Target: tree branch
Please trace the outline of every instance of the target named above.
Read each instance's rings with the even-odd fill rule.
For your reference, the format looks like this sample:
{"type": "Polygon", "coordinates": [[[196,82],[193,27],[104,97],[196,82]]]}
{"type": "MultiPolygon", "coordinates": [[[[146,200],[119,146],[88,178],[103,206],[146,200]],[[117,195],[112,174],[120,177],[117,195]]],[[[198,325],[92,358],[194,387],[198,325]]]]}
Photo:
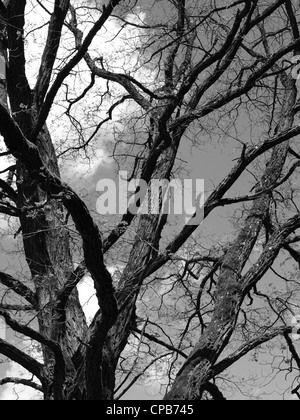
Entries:
{"type": "Polygon", "coordinates": [[[65,322],[65,308],[68,300],[70,296],[74,289],[87,272],[86,266],[84,261],[82,261],[71,274],[63,287],[60,291],[57,296],[56,303],[56,308],[55,310],[60,318],[60,322],[65,322]]]}
{"type": "Polygon", "coordinates": [[[207,391],[213,398],[215,400],[226,400],[222,393],[217,386],[218,385],[208,382],[207,383],[203,385],[203,391],[207,391]]]}
{"type": "Polygon", "coordinates": [[[8,16],[7,9],[5,5],[4,5],[2,1],[0,1],[0,13],[3,18],[7,18],[8,16]]]}
{"type": "Polygon", "coordinates": [[[241,278],[240,283],[242,286],[242,292],[244,296],[248,293],[251,289],[262,277],[267,271],[274,261],[278,254],[280,250],[284,245],[286,238],[293,232],[300,227],[300,215],[298,214],[291,218],[276,231],[270,237],[264,248],[264,249],[257,262],[249,269],[245,275],[241,278]]]}
{"type": "MultiPolygon", "coordinates": [[[[95,289],[102,315],[101,319],[97,321],[97,333],[92,336],[91,341],[92,349],[86,350],[92,353],[86,370],[87,374],[94,376],[96,371],[100,374],[98,367],[101,360],[102,351],[102,347],[108,331],[114,323],[118,313],[118,309],[113,287],[111,276],[104,263],[101,236],[98,227],[95,223],[86,205],[71,188],[47,168],[46,168],[40,155],[37,146],[26,139],[21,131],[2,104],[0,102],[0,131],[3,136],[7,147],[12,153],[17,158],[24,164],[30,176],[38,182],[41,188],[52,196],[60,200],[72,217],[75,225],[82,239],[84,256],[86,266],[93,279],[95,289]]],[[[87,392],[91,399],[98,391],[92,383],[87,392]]],[[[101,382],[97,385],[101,386],[101,382]]]]}
{"type": "Polygon", "coordinates": [[[97,76],[106,80],[114,81],[124,87],[129,94],[143,109],[147,111],[151,108],[151,104],[144,96],[140,94],[138,90],[134,85],[135,84],[141,89],[145,91],[146,90],[148,94],[152,97],[154,96],[151,91],[147,89],[140,83],[131,77],[127,75],[114,73],[100,68],[96,66],[95,61],[90,58],[89,54],[85,54],[85,59],[91,71],[97,76]]]}
{"type": "Polygon", "coordinates": [[[290,337],[288,333],[289,332],[284,332],[283,335],[286,341],[291,354],[295,361],[299,370],[300,370],[300,358],[290,337]]]}
{"type": "Polygon", "coordinates": [[[79,63],[86,53],[95,36],[100,30],[110,16],[114,9],[120,2],[122,0],[110,0],[108,4],[103,11],[101,16],[94,25],[84,40],[81,46],[77,52],[63,68],[58,74],[49,91],[46,97],[39,114],[38,119],[32,132],[29,138],[35,138],[40,131],[46,121],[56,95],[66,77],[70,74],[71,70],[79,63]]]}
{"type": "Polygon", "coordinates": [[[253,72],[243,86],[236,89],[226,94],[220,98],[219,95],[213,99],[208,101],[200,110],[192,111],[185,114],[179,117],[172,123],[170,127],[170,131],[173,131],[179,127],[186,126],[197,119],[204,117],[226,105],[233,101],[235,99],[249,92],[253,87],[254,83],[262,77],[268,70],[272,68],[277,61],[285,55],[294,50],[295,48],[300,47],[300,39],[299,39],[280,49],[269,58],[260,68],[253,72]]]}
{"type": "Polygon", "coordinates": [[[149,340],[158,344],[180,355],[186,359],[187,359],[188,356],[183,352],[179,349],[178,349],[171,345],[159,339],[152,335],[140,330],[141,329],[135,328],[131,328],[132,331],[134,331],[143,336],[149,340]]]}
{"type": "Polygon", "coordinates": [[[115,398],[115,400],[119,400],[134,384],[146,371],[152,365],[157,361],[161,359],[170,355],[171,355],[171,353],[167,353],[157,357],[150,362],[147,366],[130,381],[129,385],[124,388],[115,398]]]}
{"type": "Polygon", "coordinates": [[[190,91],[199,74],[219,60],[222,60],[222,64],[218,66],[211,76],[207,78],[205,82],[198,87],[189,104],[189,108],[195,109],[205,91],[216,82],[230,65],[243,40],[243,37],[250,29],[249,25],[245,25],[245,27],[237,37],[237,34],[243,20],[247,15],[253,13],[253,5],[249,2],[245,2],[245,6],[242,12],[238,11],[232,27],[224,43],[220,49],[206,60],[195,66],[191,73],[187,83],[185,83],[179,92],[178,96],[181,100],[186,93],[190,91]]]}
{"type": "MultiPolygon", "coordinates": [[[[295,15],[291,1],[292,0],[286,0],[285,5],[286,10],[288,15],[292,30],[294,40],[296,41],[297,40],[300,38],[300,36],[297,19],[295,15]]],[[[296,47],[294,51],[295,55],[299,55],[300,53],[300,47],[296,47]]]]}
{"type": "MultiPolygon", "coordinates": [[[[121,74],[115,73],[105,70],[103,66],[102,57],[98,58],[103,68],[100,69],[96,64],[97,59],[93,60],[87,51],[84,55],[85,61],[91,71],[93,76],[97,76],[106,80],[110,80],[120,84],[129,94],[143,109],[148,110],[151,106],[150,102],[145,99],[138,91],[134,85],[137,85],[140,89],[146,93],[151,97],[155,96],[154,94],[131,76],[125,74],[121,74]]],[[[83,45],[83,35],[82,31],[78,29],[76,12],[74,7],[70,7],[72,18],[69,27],[75,38],[76,49],[80,50],[83,45]]]]}
{"type": "Polygon", "coordinates": [[[289,253],[294,260],[299,264],[299,268],[300,266],[300,253],[292,247],[290,245],[286,244],[285,246],[284,244],[284,249],[289,252],[289,253]]]}
{"type": "Polygon", "coordinates": [[[11,311],[23,311],[25,312],[34,311],[34,308],[31,306],[13,305],[8,304],[4,304],[0,303],[0,310],[11,311]]]}
{"type": "Polygon", "coordinates": [[[6,215],[14,217],[19,217],[20,215],[20,211],[15,207],[6,202],[0,202],[0,213],[6,214],[6,215]]]}
{"type": "Polygon", "coordinates": [[[15,331],[38,342],[43,345],[48,347],[53,353],[55,361],[53,383],[54,381],[54,392],[55,398],[59,400],[63,399],[62,392],[62,388],[64,383],[65,377],[65,367],[66,367],[64,355],[59,345],[53,341],[44,336],[38,332],[25,325],[22,325],[13,319],[11,317],[7,312],[0,309],[0,315],[4,318],[7,325],[15,331]]]}
{"type": "Polygon", "coordinates": [[[7,76],[8,90],[10,93],[10,104],[13,112],[17,111],[17,118],[24,126],[28,125],[31,128],[30,114],[28,111],[32,105],[32,95],[25,71],[26,66],[24,40],[25,10],[26,4],[26,0],[21,0],[17,1],[9,1],[9,18],[7,23],[7,27],[9,51],[9,60],[7,70],[7,76]],[[26,105],[24,109],[20,109],[20,104],[26,105]]]}
{"type": "Polygon", "coordinates": [[[210,377],[212,378],[221,373],[242,357],[257,347],[271,340],[279,335],[283,334],[287,334],[292,332],[292,327],[284,326],[267,332],[245,343],[238,349],[229,356],[216,364],[212,369],[210,377]]]}
{"type": "Polygon", "coordinates": [[[14,189],[6,182],[4,180],[0,179],[0,187],[3,192],[4,193],[13,201],[17,204],[18,202],[18,196],[14,189]]]}
{"type": "Polygon", "coordinates": [[[34,90],[35,94],[34,100],[37,110],[41,106],[49,86],[51,76],[53,68],[60,42],[62,29],[64,22],[66,16],[69,8],[70,0],[56,0],[55,3],[49,26],[48,35],[42,58],[36,85],[34,90]]]}
{"type": "Polygon", "coordinates": [[[0,353],[7,357],[13,361],[19,364],[35,376],[40,380],[43,385],[44,379],[42,373],[43,369],[43,365],[30,356],[27,355],[23,352],[7,342],[1,339],[0,340],[0,353]]]}
{"type": "MultiPolygon", "coordinates": [[[[300,134],[300,127],[296,125],[296,127],[279,134],[266,140],[259,146],[253,147],[249,149],[248,153],[245,153],[245,147],[242,154],[236,165],[214,190],[207,199],[204,205],[203,216],[204,220],[218,204],[223,202],[221,200],[224,195],[233,185],[247,167],[251,163],[259,156],[268,150],[300,134]]],[[[181,231],[167,246],[164,253],[159,255],[156,259],[150,261],[147,270],[146,277],[152,274],[164,265],[174,253],[176,253],[179,249],[199,226],[199,224],[186,224],[181,231]]],[[[192,217],[196,217],[198,213],[195,213],[192,217]]]]}
{"type": "Polygon", "coordinates": [[[11,383],[19,385],[22,385],[30,387],[40,392],[43,392],[43,387],[40,385],[36,383],[31,380],[28,380],[20,378],[11,377],[7,377],[1,380],[0,381],[0,386],[2,386],[11,383]]]}
{"type": "Polygon", "coordinates": [[[0,283],[1,283],[7,287],[15,292],[15,293],[24,298],[31,304],[34,309],[37,309],[37,299],[33,291],[23,284],[23,283],[9,275],[3,272],[0,272],[0,283]]]}
{"type": "Polygon", "coordinates": [[[216,202],[216,207],[221,206],[228,205],[230,204],[254,200],[258,198],[263,194],[273,191],[276,188],[281,185],[288,180],[296,169],[296,168],[300,166],[300,159],[298,162],[294,163],[285,176],[280,180],[269,187],[264,189],[260,189],[257,193],[250,195],[243,196],[231,198],[223,198],[216,202]]]}
{"type": "Polygon", "coordinates": [[[4,319],[7,325],[15,331],[40,343],[41,344],[46,346],[53,351],[54,355],[59,359],[63,358],[61,350],[59,346],[53,341],[44,336],[38,332],[27,326],[19,324],[16,320],[12,319],[10,315],[4,310],[0,309],[0,314],[4,319]]]}

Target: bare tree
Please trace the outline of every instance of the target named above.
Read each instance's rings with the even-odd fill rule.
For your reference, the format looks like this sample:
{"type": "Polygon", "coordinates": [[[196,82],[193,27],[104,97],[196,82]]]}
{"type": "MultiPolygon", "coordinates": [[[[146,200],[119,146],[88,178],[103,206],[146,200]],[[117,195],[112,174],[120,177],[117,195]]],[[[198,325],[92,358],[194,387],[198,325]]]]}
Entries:
{"type": "MultiPolygon", "coordinates": [[[[11,329],[41,346],[42,360],[0,338],[0,353],[29,371],[34,379],[4,378],[0,384],[20,383],[43,392],[45,399],[65,400],[118,399],[154,365],[165,371],[164,391],[166,400],[225,399],[228,369],[242,357],[277,339],[283,340],[290,355],[289,371],[299,370],[299,357],[291,334],[297,332],[288,320],[298,312],[299,286],[295,269],[284,274],[276,271],[276,263],[287,257],[299,265],[300,257],[298,249],[300,221],[298,206],[297,170],[300,156],[296,139],[300,131],[298,122],[297,59],[300,55],[299,6],[292,0],[203,1],[191,0],[167,0],[151,3],[137,0],[81,1],[56,0],[52,2],[8,0],[0,2],[1,26],[0,56],[6,64],[6,76],[1,79],[0,130],[6,148],[0,157],[10,159],[6,180],[0,180],[0,209],[3,215],[17,222],[30,275],[28,283],[4,268],[0,273],[1,293],[0,314],[11,329]],[[110,231],[102,231],[102,218],[92,216],[91,207],[61,178],[59,164],[68,157],[92,156],[103,128],[114,130],[112,152],[120,167],[131,169],[130,177],[150,183],[153,179],[169,180],[182,170],[180,151],[188,142],[194,148],[204,148],[211,142],[234,141],[240,153],[229,172],[205,197],[202,224],[188,223],[170,239],[170,217],[162,212],[162,198],[159,214],[135,214],[128,208],[110,231]],[[201,231],[216,209],[229,210],[232,220],[237,217],[233,235],[223,240],[205,237],[201,231]],[[92,278],[99,308],[91,323],[87,322],[78,296],[77,285],[88,274],[92,278]],[[34,33],[38,42],[40,28],[47,30],[39,67],[35,75],[31,45],[27,41],[34,33]],[[63,108],[66,129],[56,140],[54,119],[57,107],[63,108]],[[264,280],[269,269],[280,278],[272,290],[266,290],[264,280]],[[241,181],[248,183],[249,189],[236,196],[231,191],[241,181]],[[98,46],[102,43],[113,46],[115,41],[121,45],[118,55],[98,46]],[[29,20],[36,7],[45,18],[36,23],[29,20]],[[8,290],[19,297],[18,305],[13,304],[8,290]],[[107,263],[120,269],[111,275],[107,263]],[[251,191],[250,174],[256,181],[251,191]],[[79,254],[83,259],[75,266],[79,254]],[[103,106],[107,115],[102,118],[103,106]]],[[[292,392],[299,396],[299,385],[294,383],[292,392]]]]}

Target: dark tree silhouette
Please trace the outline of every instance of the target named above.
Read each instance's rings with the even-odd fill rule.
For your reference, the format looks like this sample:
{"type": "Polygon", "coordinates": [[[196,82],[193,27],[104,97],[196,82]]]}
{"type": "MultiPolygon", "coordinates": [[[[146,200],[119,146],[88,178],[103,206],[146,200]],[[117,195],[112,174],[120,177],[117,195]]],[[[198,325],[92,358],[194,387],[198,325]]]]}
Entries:
{"type": "MultiPolygon", "coordinates": [[[[41,357],[38,361],[31,352],[0,338],[0,353],[32,374],[34,379],[4,378],[0,384],[14,383],[29,386],[42,392],[45,399],[66,400],[108,400],[120,397],[154,365],[166,372],[163,386],[166,400],[224,399],[229,394],[226,380],[230,367],[244,356],[260,349],[266,344],[283,342],[290,355],[288,370],[298,372],[300,364],[293,336],[297,330],[290,322],[299,304],[298,267],[279,275],[277,262],[300,263],[298,246],[300,222],[297,177],[300,155],[297,139],[300,129],[298,121],[297,60],[300,55],[299,4],[292,0],[203,1],[193,0],[165,0],[153,3],[138,0],[80,1],[56,0],[52,2],[8,0],[0,2],[1,29],[0,55],[7,68],[0,82],[0,131],[5,146],[0,157],[10,161],[5,180],[0,178],[0,212],[18,225],[18,236],[22,237],[22,248],[30,273],[29,281],[3,267],[0,273],[1,292],[0,315],[11,329],[40,346],[41,357]],[[233,141],[240,153],[227,175],[205,195],[202,225],[188,223],[171,238],[170,218],[163,214],[134,214],[128,210],[115,221],[113,229],[102,229],[104,217],[93,216],[91,206],[59,175],[64,159],[91,156],[101,135],[109,137],[115,160],[130,171],[130,177],[143,180],[149,185],[152,179],[171,179],[182,170],[179,151],[186,145],[205,150],[212,142],[233,141]],[[99,309],[89,324],[86,320],[76,287],[86,274],[92,278],[99,309]],[[216,208],[235,221],[234,234],[223,238],[207,238],[200,230],[212,220],[216,208]],[[35,75],[32,53],[35,47],[30,36],[36,33],[36,44],[44,42],[39,68],[35,75]],[[61,122],[52,123],[57,107],[63,107],[65,120],[58,141],[52,132],[61,122]],[[271,290],[266,291],[264,280],[269,269],[278,279],[271,290]],[[41,13],[41,22],[30,20],[36,7],[41,13]],[[47,36],[41,41],[40,29],[47,30],[47,36]],[[112,276],[107,265],[119,268],[112,276]],[[256,180],[252,190],[249,180],[251,176],[256,180]],[[247,189],[235,188],[242,181],[247,189]],[[121,51],[112,50],[119,41],[121,51]],[[18,296],[20,302],[16,305],[12,295],[18,296]],[[80,93],[77,82],[82,77],[80,93]]],[[[296,372],[289,386],[290,392],[299,395],[296,372]]],[[[284,369],[275,356],[269,361],[275,370],[284,369]]]]}

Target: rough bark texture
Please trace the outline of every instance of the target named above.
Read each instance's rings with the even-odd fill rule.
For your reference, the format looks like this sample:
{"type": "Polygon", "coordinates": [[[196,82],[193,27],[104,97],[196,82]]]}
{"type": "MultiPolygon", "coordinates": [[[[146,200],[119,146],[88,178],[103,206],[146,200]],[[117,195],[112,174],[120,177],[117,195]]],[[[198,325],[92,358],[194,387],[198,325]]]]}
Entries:
{"type": "MultiPolygon", "coordinates": [[[[165,398],[169,400],[200,400],[207,391],[214,399],[224,400],[222,392],[210,380],[246,353],[245,346],[218,364],[218,359],[232,337],[244,297],[272,265],[287,237],[300,226],[299,213],[273,230],[258,261],[244,274],[244,270],[262,229],[268,218],[273,189],[281,179],[290,146],[289,140],[300,133],[300,127],[293,127],[297,104],[296,81],[276,63],[290,53],[299,54],[300,42],[299,30],[291,2],[279,0],[259,9],[254,1],[238,2],[217,11],[222,12],[229,8],[235,11],[224,32],[222,41],[216,39],[200,59],[194,51],[202,52],[203,46],[196,42],[202,37],[198,27],[213,15],[212,10],[198,22],[185,1],[171,2],[173,19],[170,39],[164,47],[159,67],[158,89],[152,91],[127,73],[117,73],[105,68],[103,58],[93,58],[88,50],[96,35],[104,26],[116,7],[127,2],[112,0],[99,12],[99,18],[85,37],[79,28],[76,11],[69,1],[55,0],[41,63],[34,89],[30,89],[25,70],[24,24],[25,0],[7,0],[0,3],[1,26],[0,57],[7,62],[7,79],[0,79],[0,130],[9,154],[16,159],[16,167],[9,176],[16,183],[0,181],[0,210],[5,214],[19,218],[25,256],[31,275],[31,289],[6,273],[0,272],[0,283],[23,298],[37,317],[38,324],[35,328],[20,324],[1,306],[0,313],[12,329],[41,344],[43,353],[43,364],[0,339],[0,353],[23,366],[41,382],[41,386],[30,381],[23,382],[43,391],[45,400],[113,400],[116,386],[116,371],[122,354],[133,331],[137,331],[136,303],[145,279],[166,264],[198,227],[188,225],[161,251],[161,237],[168,218],[162,214],[146,214],[138,217],[129,255],[118,284],[114,288],[111,276],[105,264],[104,254],[125,234],[136,216],[128,212],[102,243],[102,235],[87,206],[74,190],[61,180],[56,153],[46,122],[57,93],[68,76],[82,60],[92,75],[92,84],[97,78],[120,85],[126,94],[108,109],[109,120],[117,106],[130,99],[141,109],[148,127],[143,127],[146,140],[141,155],[137,155],[133,174],[148,183],[152,179],[171,179],[179,148],[192,124],[204,118],[232,104],[246,95],[271,72],[278,74],[282,100],[277,133],[252,148],[245,144],[240,158],[228,175],[212,191],[205,203],[204,219],[216,208],[230,203],[252,201],[235,240],[228,246],[224,256],[215,262],[214,273],[219,269],[214,298],[215,305],[211,319],[204,331],[194,330],[194,347],[189,355],[167,343],[166,347],[184,356],[185,360],[165,398]],[[253,161],[269,149],[273,150],[253,195],[231,199],[223,197],[253,161]],[[293,39],[271,54],[262,22],[285,6],[293,39]],[[75,287],[87,272],[93,279],[99,310],[88,327],[75,287]],[[65,224],[67,212],[72,218],[82,242],[83,263],[74,270],[68,230],[65,224]],[[72,57],[56,72],[55,64],[65,24],[76,43],[72,57]],[[238,54],[243,58],[248,53],[240,75],[230,82],[232,75],[228,70],[238,54]],[[251,45],[256,28],[261,32],[260,45],[264,55],[251,45]]],[[[290,334],[290,328],[279,329],[248,343],[249,350],[279,334],[290,334]]],[[[165,343],[153,335],[152,340],[157,344],[165,343]]],[[[1,383],[13,382],[13,378],[8,378],[1,383]]]]}
{"type": "MultiPolygon", "coordinates": [[[[241,305],[246,294],[246,288],[242,281],[242,271],[248,259],[262,227],[264,220],[267,218],[271,197],[267,192],[255,201],[235,241],[230,245],[221,265],[215,297],[215,309],[212,319],[207,328],[200,338],[194,349],[178,373],[171,390],[164,398],[168,400],[176,399],[197,400],[201,399],[205,384],[209,381],[212,369],[222,351],[227,345],[234,330],[241,305]]],[[[275,184],[280,177],[286,158],[289,146],[288,142],[274,148],[258,188],[266,189],[275,184]]],[[[296,103],[297,91],[294,79],[284,80],[285,98],[278,130],[287,131],[293,125],[293,109],[296,103]]]]}
{"type": "MultiPolygon", "coordinates": [[[[87,328],[84,314],[78,299],[78,292],[74,289],[67,303],[63,323],[56,311],[56,300],[58,292],[67,281],[73,270],[73,265],[69,242],[69,234],[64,225],[65,213],[62,205],[55,200],[50,199],[49,194],[40,188],[36,180],[31,177],[22,161],[17,161],[17,173],[18,203],[21,208],[35,208],[37,203],[45,203],[42,207],[37,210],[23,212],[20,217],[21,230],[23,239],[25,255],[31,272],[36,294],[39,328],[41,334],[59,344],[64,355],[68,362],[70,373],[74,370],[71,360],[78,346],[79,340],[83,339],[87,328]]],[[[10,46],[7,93],[10,101],[12,111],[15,115],[15,120],[24,134],[29,136],[33,128],[36,114],[33,96],[28,84],[25,73],[24,44],[19,32],[23,32],[25,0],[10,3],[10,12],[8,36],[10,46]]],[[[59,171],[55,151],[47,128],[45,125],[34,142],[44,164],[54,174],[59,177],[59,171]]],[[[43,346],[46,379],[50,379],[49,384],[53,379],[54,354],[47,346],[43,346]]],[[[53,387],[49,386],[46,398],[53,398],[53,387]]]]}

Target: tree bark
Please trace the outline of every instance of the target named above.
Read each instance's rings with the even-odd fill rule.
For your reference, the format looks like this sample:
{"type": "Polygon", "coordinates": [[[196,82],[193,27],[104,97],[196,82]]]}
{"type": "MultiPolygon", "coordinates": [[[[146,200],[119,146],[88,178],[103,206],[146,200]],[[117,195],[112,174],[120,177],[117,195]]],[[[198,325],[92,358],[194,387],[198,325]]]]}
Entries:
{"type": "MultiPolygon", "coordinates": [[[[70,383],[75,379],[75,369],[71,360],[87,330],[86,320],[79,301],[77,290],[74,289],[66,304],[64,323],[55,311],[57,294],[63,287],[74,269],[70,249],[69,234],[65,226],[65,212],[62,205],[58,201],[51,198],[48,193],[42,190],[30,175],[22,162],[17,161],[16,181],[17,185],[19,207],[24,209],[20,217],[21,229],[26,259],[31,272],[36,295],[39,330],[41,334],[59,344],[67,362],[67,374],[72,376],[66,380],[70,383]],[[37,208],[37,210],[26,211],[26,208],[31,209],[37,208]],[[40,202],[45,205],[39,206],[40,202]]],[[[24,15],[25,1],[10,1],[9,16],[7,29],[10,48],[7,78],[7,93],[15,120],[24,134],[29,136],[33,129],[36,118],[36,111],[32,93],[25,74],[25,64],[23,39],[24,15]]],[[[45,125],[34,142],[46,167],[54,174],[60,178],[57,158],[48,129],[45,125]]],[[[42,346],[45,364],[44,374],[47,387],[45,398],[51,400],[54,396],[53,391],[54,359],[53,352],[46,346],[42,346]]],[[[61,388],[61,398],[64,398],[63,384],[59,384],[57,388],[61,388]]]]}
{"type": "MultiPolygon", "coordinates": [[[[254,202],[237,237],[228,248],[220,269],[215,295],[215,307],[212,319],[188,358],[180,369],[170,390],[165,396],[165,400],[199,400],[210,378],[211,372],[217,360],[228,343],[234,330],[241,305],[245,296],[245,290],[241,281],[241,273],[248,259],[268,213],[271,197],[270,193],[265,193],[254,202]]],[[[278,181],[285,163],[289,145],[289,141],[275,147],[269,160],[258,188],[267,189],[278,181]]],[[[285,91],[285,97],[278,129],[284,131],[292,127],[294,119],[293,109],[295,105],[297,96],[297,89],[293,78],[283,78],[283,84],[285,91]]]]}

